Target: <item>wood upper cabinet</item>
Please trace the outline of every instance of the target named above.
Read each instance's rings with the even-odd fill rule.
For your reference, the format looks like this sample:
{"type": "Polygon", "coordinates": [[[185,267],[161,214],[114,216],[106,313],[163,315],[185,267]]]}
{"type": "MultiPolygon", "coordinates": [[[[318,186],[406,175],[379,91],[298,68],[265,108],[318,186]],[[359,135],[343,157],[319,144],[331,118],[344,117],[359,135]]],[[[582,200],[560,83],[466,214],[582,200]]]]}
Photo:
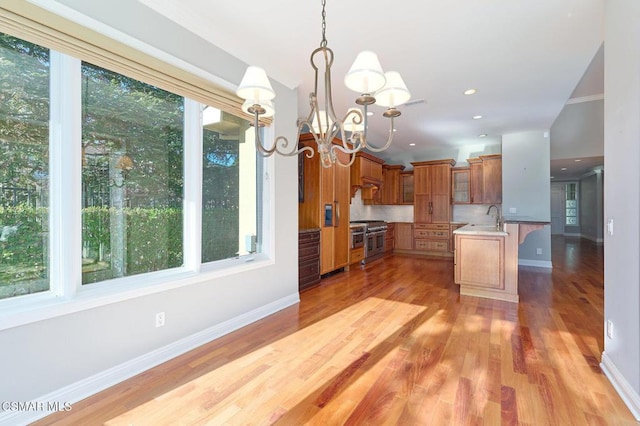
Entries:
{"type": "Polygon", "coordinates": [[[498,154],[499,155],[484,155],[479,157],[482,159],[483,179],[483,204],[502,204],[502,156],[498,154]]]}
{"type": "Polygon", "coordinates": [[[453,159],[411,163],[414,167],[414,223],[449,223],[451,219],[451,208],[450,204],[451,196],[451,169],[455,162],[453,159]]]}
{"type": "Polygon", "coordinates": [[[383,175],[380,199],[380,204],[393,205],[401,204],[400,190],[401,190],[400,174],[405,167],[401,165],[383,165],[382,174],[383,175]]]}
{"type": "Polygon", "coordinates": [[[414,178],[413,171],[402,171],[400,174],[400,204],[406,204],[410,205],[414,204],[414,178]]]}
{"type": "Polygon", "coordinates": [[[470,203],[470,168],[466,167],[464,168],[458,168],[452,169],[452,204],[466,204],[470,203]]]}
{"type": "MultiPolygon", "coordinates": [[[[318,154],[311,158],[303,157],[301,162],[302,166],[303,186],[302,191],[303,201],[299,203],[299,229],[320,228],[320,273],[324,274],[348,265],[350,244],[349,239],[350,228],[349,219],[350,195],[350,168],[337,165],[327,168],[322,167],[318,154]]],[[[300,144],[312,146],[316,144],[312,135],[307,134],[300,136],[300,144]]],[[[341,160],[345,163],[349,161],[348,155],[338,151],[341,160]]],[[[334,143],[342,144],[337,138],[334,143]]]]}
{"type": "Polygon", "coordinates": [[[483,204],[483,187],[484,183],[483,178],[483,166],[481,158],[471,158],[467,160],[470,166],[469,169],[470,170],[469,181],[470,203],[475,204],[483,204]]]}
{"type": "Polygon", "coordinates": [[[361,189],[361,197],[363,201],[368,201],[372,203],[376,194],[381,188],[383,180],[382,166],[385,161],[365,152],[361,151],[357,153],[355,161],[350,167],[351,175],[352,195],[355,195],[357,189],[361,189]]]}
{"type": "Polygon", "coordinates": [[[474,204],[502,204],[502,158],[501,154],[493,154],[491,155],[482,155],[477,158],[471,158],[467,160],[470,165],[470,202],[474,204]]]}

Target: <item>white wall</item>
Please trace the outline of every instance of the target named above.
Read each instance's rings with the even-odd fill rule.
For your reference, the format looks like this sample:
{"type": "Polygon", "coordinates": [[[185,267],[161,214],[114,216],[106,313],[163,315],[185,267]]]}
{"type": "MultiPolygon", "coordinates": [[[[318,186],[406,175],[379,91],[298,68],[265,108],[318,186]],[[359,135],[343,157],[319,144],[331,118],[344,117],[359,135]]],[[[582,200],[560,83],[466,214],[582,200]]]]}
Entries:
{"type": "MultiPolygon", "coordinates": [[[[550,140],[545,135],[543,130],[505,134],[502,138],[502,151],[503,211],[505,216],[511,215],[510,209],[515,207],[517,216],[527,216],[543,221],[550,221],[550,140]]],[[[519,247],[519,263],[525,265],[551,267],[551,247],[550,226],[546,226],[541,230],[533,231],[519,247]],[[542,254],[537,254],[538,247],[542,250],[542,254]]]]}
{"type": "Polygon", "coordinates": [[[550,154],[552,159],[561,159],[587,157],[601,157],[604,153],[603,135],[604,129],[604,100],[596,100],[594,101],[565,105],[553,124],[550,131],[553,141],[550,154]]]}
{"type": "Polygon", "coordinates": [[[613,338],[605,338],[605,348],[602,361],[607,374],[627,402],[635,411],[636,418],[640,419],[640,199],[640,129],[640,22],[640,3],[636,0],[610,0],[605,3],[605,132],[605,169],[607,174],[604,184],[605,204],[605,221],[614,220],[613,235],[605,234],[605,307],[604,317],[613,323],[614,329],[613,338]]]}
{"type": "MultiPolygon", "coordinates": [[[[297,241],[297,158],[277,157],[271,178],[275,192],[270,200],[271,210],[268,214],[275,216],[274,262],[262,267],[163,292],[131,299],[5,330],[0,332],[0,401],[33,401],[105,371],[203,331],[218,327],[223,331],[227,325],[250,321],[296,302],[298,298],[297,241]],[[156,329],[153,320],[155,312],[166,311],[166,326],[156,329]]],[[[89,16],[106,23],[151,45],[164,50],[234,84],[239,83],[247,65],[153,12],[139,3],[125,0],[112,0],[108,2],[92,2],[84,0],[62,0],[67,4],[89,16]]],[[[275,132],[295,139],[296,130],[297,100],[296,93],[275,83],[277,108],[275,132]]]]}

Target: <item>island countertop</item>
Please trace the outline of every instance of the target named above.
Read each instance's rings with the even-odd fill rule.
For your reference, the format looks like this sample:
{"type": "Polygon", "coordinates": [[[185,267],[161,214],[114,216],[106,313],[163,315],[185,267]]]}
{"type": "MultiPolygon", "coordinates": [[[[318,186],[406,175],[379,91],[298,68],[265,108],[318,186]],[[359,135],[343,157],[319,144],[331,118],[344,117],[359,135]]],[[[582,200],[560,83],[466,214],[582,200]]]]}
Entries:
{"type": "Polygon", "coordinates": [[[510,235],[502,229],[498,229],[495,225],[479,224],[469,224],[464,226],[453,231],[454,234],[479,235],[505,236],[510,235]]]}
{"type": "Polygon", "coordinates": [[[507,215],[502,218],[504,223],[522,224],[539,225],[546,225],[552,223],[548,220],[544,220],[536,217],[526,216],[507,215]]]}

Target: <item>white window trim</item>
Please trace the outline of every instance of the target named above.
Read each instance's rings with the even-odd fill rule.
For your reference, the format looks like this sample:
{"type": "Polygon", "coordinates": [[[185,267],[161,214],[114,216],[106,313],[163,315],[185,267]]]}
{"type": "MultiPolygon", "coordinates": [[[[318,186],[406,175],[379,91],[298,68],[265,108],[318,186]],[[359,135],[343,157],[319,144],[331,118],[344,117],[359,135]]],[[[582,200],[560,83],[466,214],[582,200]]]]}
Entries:
{"type": "MultiPolygon", "coordinates": [[[[184,229],[184,267],[124,277],[82,286],[82,276],[81,185],[82,175],[81,149],[75,149],[81,145],[81,60],[51,50],[50,165],[49,259],[50,287],[48,291],[0,300],[0,331],[60,316],[216,279],[270,266],[275,263],[274,223],[275,211],[274,158],[266,158],[264,164],[262,235],[263,241],[261,253],[201,264],[202,153],[201,103],[185,99],[185,139],[184,154],[185,158],[184,229]]],[[[273,139],[273,126],[265,129],[265,140],[273,139]]]]}

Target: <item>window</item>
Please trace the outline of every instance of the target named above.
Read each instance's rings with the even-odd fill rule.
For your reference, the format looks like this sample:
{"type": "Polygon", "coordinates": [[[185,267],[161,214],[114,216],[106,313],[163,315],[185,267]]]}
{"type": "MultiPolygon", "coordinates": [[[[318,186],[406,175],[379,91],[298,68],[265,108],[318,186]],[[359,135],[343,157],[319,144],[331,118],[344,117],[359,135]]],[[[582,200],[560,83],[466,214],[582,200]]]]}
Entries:
{"type": "Polygon", "coordinates": [[[82,182],[83,186],[82,237],[83,284],[181,266],[183,259],[183,227],[182,215],[184,174],[183,167],[183,145],[184,99],[171,93],[96,66],[82,63],[82,182]]]}
{"type": "Polygon", "coordinates": [[[235,257],[239,255],[257,252],[257,221],[261,205],[256,203],[258,194],[257,169],[258,162],[254,139],[254,130],[246,120],[208,106],[203,110],[203,141],[202,200],[202,262],[208,262],[235,257]]]}
{"type": "Polygon", "coordinates": [[[40,292],[49,290],[48,232],[47,232],[49,133],[49,50],[7,35],[0,33],[0,124],[0,299],[40,292]]]}
{"type": "Polygon", "coordinates": [[[230,266],[218,261],[261,253],[263,158],[255,152],[255,130],[228,105],[218,108],[203,104],[139,80],[5,34],[0,34],[0,211],[0,299],[10,299],[16,296],[47,292],[72,298],[77,292],[106,287],[116,291],[139,282],[127,278],[142,275],[150,278],[144,285],[166,282],[181,273],[197,271],[202,263],[230,266]],[[64,137],[54,131],[50,141],[49,120],[65,128],[64,137]],[[64,87],[74,87],[78,96],[58,95],[64,87]],[[74,169],[71,173],[56,174],[56,169],[74,169]],[[76,214],[81,223],[68,217],[76,214]],[[64,247],[77,252],[68,255],[64,247]],[[57,266],[63,258],[65,266],[57,266]]]}
{"type": "Polygon", "coordinates": [[[577,183],[569,183],[565,185],[565,193],[566,197],[565,208],[565,221],[566,225],[574,226],[578,226],[578,200],[577,183]]]}

